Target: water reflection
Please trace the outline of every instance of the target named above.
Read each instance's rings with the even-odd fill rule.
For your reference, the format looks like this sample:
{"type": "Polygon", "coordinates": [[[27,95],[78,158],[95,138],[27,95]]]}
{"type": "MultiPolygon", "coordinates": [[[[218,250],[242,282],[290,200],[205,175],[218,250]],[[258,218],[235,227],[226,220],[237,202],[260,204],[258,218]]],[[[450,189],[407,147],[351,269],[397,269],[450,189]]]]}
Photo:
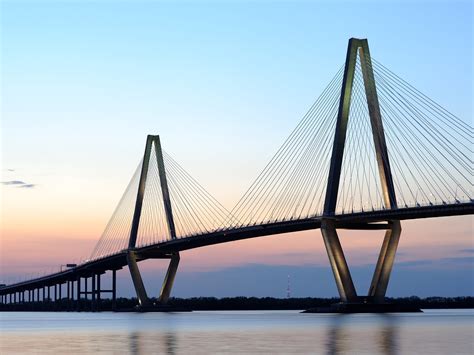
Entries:
{"type": "Polygon", "coordinates": [[[0,313],[0,354],[53,354],[94,354],[98,355],[115,353],[146,354],[226,354],[230,353],[251,354],[380,354],[473,354],[472,329],[474,310],[437,310],[418,314],[377,315],[371,314],[343,315],[303,314],[289,311],[219,312],[197,312],[182,314],[84,313],[0,313]]]}
{"type": "Polygon", "coordinates": [[[164,335],[165,339],[165,343],[164,341],[166,347],[167,353],[168,354],[172,355],[176,354],[177,343],[175,334],[172,332],[168,332],[164,335]]]}
{"type": "Polygon", "coordinates": [[[150,350],[153,349],[153,351],[159,353],[163,353],[171,355],[175,355],[177,347],[176,335],[173,331],[166,332],[163,334],[155,334],[151,337],[149,333],[137,331],[132,331],[129,335],[128,339],[129,341],[129,353],[135,355],[141,355],[150,354],[150,350]]]}
{"type": "MultiPolygon", "coordinates": [[[[356,341],[361,339],[353,339],[358,335],[351,326],[355,316],[342,314],[334,317],[333,321],[329,326],[327,338],[327,355],[334,355],[346,353],[351,353],[351,349],[356,341]]],[[[372,327],[373,333],[365,333],[365,337],[364,342],[368,348],[375,349],[382,354],[393,355],[397,354],[397,316],[387,315],[377,315],[380,327],[372,327]]]]}

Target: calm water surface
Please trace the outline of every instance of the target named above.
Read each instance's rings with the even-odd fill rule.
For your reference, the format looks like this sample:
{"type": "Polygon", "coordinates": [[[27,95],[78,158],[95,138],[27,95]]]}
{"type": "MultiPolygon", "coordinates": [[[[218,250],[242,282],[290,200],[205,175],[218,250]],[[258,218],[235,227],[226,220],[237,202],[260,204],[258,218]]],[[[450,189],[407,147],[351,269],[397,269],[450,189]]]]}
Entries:
{"type": "Polygon", "coordinates": [[[422,314],[374,315],[369,314],[343,315],[300,314],[296,311],[237,311],[215,312],[167,313],[0,313],[0,354],[26,354],[30,353],[53,354],[153,354],[206,354],[210,353],[275,354],[305,353],[320,354],[474,354],[474,310],[428,310],[422,314]]]}

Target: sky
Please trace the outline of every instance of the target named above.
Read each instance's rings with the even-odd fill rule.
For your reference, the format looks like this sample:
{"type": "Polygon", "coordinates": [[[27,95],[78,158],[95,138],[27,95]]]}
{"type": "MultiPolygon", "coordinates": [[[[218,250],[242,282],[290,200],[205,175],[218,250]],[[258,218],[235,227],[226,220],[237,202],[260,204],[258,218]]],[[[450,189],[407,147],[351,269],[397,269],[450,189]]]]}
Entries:
{"type": "MultiPolygon", "coordinates": [[[[1,199],[0,282],[8,283],[58,269],[61,264],[80,261],[90,255],[142,155],[147,134],[159,134],[164,149],[228,209],[235,204],[341,66],[350,37],[368,38],[372,56],[472,127],[473,67],[473,6],[471,1],[205,1],[2,1],[1,5],[1,63],[1,199]]],[[[183,252],[174,292],[176,296],[227,295],[285,296],[289,274],[294,296],[324,296],[337,295],[319,230],[224,244],[183,252]]],[[[471,216],[405,222],[389,293],[395,295],[473,295],[474,243],[471,216]]],[[[362,291],[367,286],[382,238],[381,232],[342,232],[341,240],[362,291]]],[[[157,292],[165,264],[154,261],[142,263],[151,292],[157,292]]],[[[121,294],[132,295],[131,283],[125,269],[120,276],[121,294]]]]}

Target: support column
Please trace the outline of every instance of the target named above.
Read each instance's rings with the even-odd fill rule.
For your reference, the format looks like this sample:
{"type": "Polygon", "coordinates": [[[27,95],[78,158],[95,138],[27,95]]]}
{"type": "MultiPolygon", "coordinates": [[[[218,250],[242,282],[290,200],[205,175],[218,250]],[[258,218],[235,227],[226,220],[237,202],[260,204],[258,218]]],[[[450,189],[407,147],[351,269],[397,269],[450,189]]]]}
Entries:
{"type": "Polygon", "coordinates": [[[68,290],[69,294],[68,299],[68,309],[69,311],[73,310],[74,292],[74,287],[73,289],[74,284],[73,281],[69,280],[68,283],[68,290]]]}
{"type": "Polygon", "coordinates": [[[80,308],[81,294],[80,276],[78,276],[77,279],[77,288],[76,290],[77,294],[76,307],[76,311],[80,311],[81,307],[80,308]]]}
{"type": "Polygon", "coordinates": [[[164,280],[162,286],[159,298],[159,302],[162,304],[167,304],[172,288],[177,271],[180,259],[179,253],[177,253],[172,255],[168,269],[164,280]]]}
{"type": "Polygon", "coordinates": [[[96,306],[96,311],[100,311],[101,295],[101,275],[100,271],[97,275],[97,289],[96,306]]]}
{"type": "Polygon", "coordinates": [[[390,229],[386,231],[386,232],[382,246],[376,266],[369,291],[369,296],[373,297],[376,303],[383,303],[385,300],[385,296],[395,257],[401,233],[401,225],[400,221],[393,221],[390,229]]]}
{"type": "Polygon", "coordinates": [[[321,226],[321,230],[324,242],[329,258],[331,266],[339,293],[340,297],[343,302],[351,302],[356,301],[357,295],[351,276],[335,227],[334,221],[327,219],[323,219],[321,226]]]}
{"type": "Polygon", "coordinates": [[[95,273],[92,273],[91,278],[91,311],[95,311],[96,301],[96,277],[95,273]]]}
{"type": "Polygon", "coordinates": [[[115,311],[116,309],[116,270],[112,270],[112,310],[115,311]]]}
{"type": "Polygon", "coordinates": [[[86,301],[86,305],[89,298],[88,293],[88,277],[84,277],[84,297],[86,301]]]}
{"type": "Polygon", "coordinates": [[[70,282],[70,295],[68,305],[68,310],[71,311],[74,309],[74,283],[71,279],[70,282]]]}
{"type": "Polygon", "coordinates": [[[149,299],[147,295],[145,287],[141,276],[139,270],[136,260],[136,256],[135,251],[129,250],[127,257],[128,266],[130,271],[135,290],[137,295],[138,301],[140,306],[148,306],[150,303],[149,299]]]}

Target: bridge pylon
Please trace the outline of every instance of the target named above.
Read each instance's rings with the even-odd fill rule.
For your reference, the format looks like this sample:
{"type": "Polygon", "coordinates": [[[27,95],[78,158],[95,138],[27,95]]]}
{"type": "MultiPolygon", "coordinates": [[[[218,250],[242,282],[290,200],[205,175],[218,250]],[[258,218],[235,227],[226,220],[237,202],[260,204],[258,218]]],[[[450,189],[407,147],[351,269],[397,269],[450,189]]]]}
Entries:
{"type": "MultiPolygon", "coordinates": [[[[397,203],[384,131],[370,54],[367,39],[350,38],[348,46],[335,132],[326,193],[323,218],[321,228],[324,242],[342,302],[347,303],[360,303],[352,279],[337,232],[338,221],[335,213],[339,188],[349,115],[357,57],[359,55],[375,151],[384,204],[386,209],[397,209],[397,203]]],[[[383,303],[395,257],[401,230],[400,220],[390,220],[386,226],[386,233],[375,269],[368,296],[365,300],[374,303],[383,303]]],[[[362,229],[359,224],[356,229],[362,229]]],[[[369,224],[366,229],[371,229],[369,224]]]]}
{"type": "MultiPolygon", "coordinates": [[[[158,135],[148,135],[147,138],[140,176],[137,194],[131,228],[127,253],[127,261],[140,307],[152,306],[146,291],[137,263],[140,257],[135,250],[138,233],[143,202],[147,180],[149,165],[153,148],[157,161],[158,170],[164,208],[168,230],[171,240],[176,240],[176,232],[167,180],[160,139],[158,135]]],[[[167,303],[170,295],[179,263],[180,257],[179,252],[175,252],[167,255],[160,255],[159,258],[169,258],[170,262],[158,299],[159,304],[163,305],[167,303]]]]}

